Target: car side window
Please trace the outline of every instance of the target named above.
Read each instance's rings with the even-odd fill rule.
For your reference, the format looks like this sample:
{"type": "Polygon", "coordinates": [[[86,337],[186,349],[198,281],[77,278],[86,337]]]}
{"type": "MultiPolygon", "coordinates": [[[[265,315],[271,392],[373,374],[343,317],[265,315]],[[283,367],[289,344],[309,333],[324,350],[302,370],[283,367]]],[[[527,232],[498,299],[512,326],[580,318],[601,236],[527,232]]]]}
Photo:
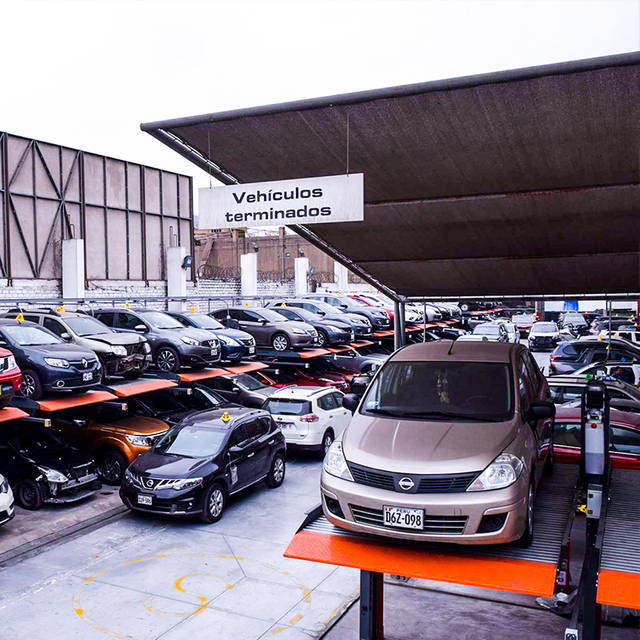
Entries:
{"type": "Polygon", "coordinates": [[[560,423],[556,422],[554,430],[554,444],[580,448],[580,430],[581,426],[579,422],[575,423],[560,423]]]}
{"type": "Polygon", "coordinates": [[[523,358],[535,395],[538,396],[542,385],[542,376],[539,367],[528,351],[523,353],[523,358]]]}
{"type": "Polygon", "coordinates": [[[610,449],[615,452],[636,454],[640,454],[640,432],[634,431],[634,430],[622,427],[612,427],[610,429],[610,449]]]}
{"type": "Polygon", "coordinates": [[[66,328],[58,321],[54,319],[50,318],[45,318],[43,323],[45,328],[53,332],[57,336],[61,337],[63,333],[67,333],[66,328]]]}
{"type": "Polygon", "coordinates": [[[230,437],[229,442],[229,447],[236,446],[243,446],[247,438],[245,434],[244,425],[240,425],[234,429],[230,437]]]}
{"type": "Polygon", "coordinates": [[[344,396],[340,393],[339,392],[335,392],[331,395],[333,395],[335,401],[338,408],[343,406],[343,400],[344,396]]]}
{"type": "Polygon", "coordinates": [[[254,419],[244,424],[247,440],[247,441],[251,441],[261,437],[267,434],[269,430],[269,426],[266,426],[264,421],[258,419],[254,419]]]}
{"type": "Polygon", "coordinates": [[[333,410],[337,409],[337,405],[333,394],[329,394],[325,396],[324,397],[324,398],[326,410],[333,410]]]}
{"type": "Polygon", "coordinates": [[[265,416],[260,418],[259,419],[259,420],[263,425],[266,430],[265,434],[266,433],[269,433],[275,429],[275,424],[271,416],[265,416]]]}
{"type": "Polygon", "coordinates": [[[526,416],[528,414],[531,403],[531,386],[528,374],[523,359],[520,357],[518,365],[518,380],[519,386],[520,408],[522,416],[526,416]]]}
{"type": "Polygon", "coordinates": [[[227,378],[223,377],[218,377],[213,380],[213,385],[214,383],[215,388],[222,390],[228,391],[232,391],[235,385],[233,381],[227,378]]]}
{"type": "Polygon", "coordinates": [[[252,322],[258,322],[263,319],[256,314],[256,313],[249,311],[243,311],[241,320],[252,322]]]}
{"type": "Polygon", "coordinates": [[[27,321],[33,322],[37,324],[40,324],[40,318],[39,316],[29,315],[24,315],[24,319],[27,321]]]}
{"type": "Polygon", "coordinates": [[[115,313],[111,312],[98,312],[95,316],[98,320],[102,322],[108,326],[113,327],[115,326],[115,313]]]}
{"type": "Polygon", "coordinates": [[[136,316],[130,313],[120,312],[119,315],[119,327],[123,329],[134,330],[137,325],[143,324],[141,320],[136,316]]]}

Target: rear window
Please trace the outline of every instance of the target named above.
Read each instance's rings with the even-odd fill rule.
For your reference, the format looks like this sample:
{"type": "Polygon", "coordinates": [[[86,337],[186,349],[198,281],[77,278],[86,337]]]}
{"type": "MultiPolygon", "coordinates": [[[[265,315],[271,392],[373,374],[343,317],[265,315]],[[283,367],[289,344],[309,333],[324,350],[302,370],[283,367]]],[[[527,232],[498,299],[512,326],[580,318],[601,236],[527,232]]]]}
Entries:
{"type": "Polygon", "coordinates": [[[301,416],[311,413],[311,405],[309,401],[291,399],[277,398],[272,398],[268,399],[263,408],[270,412],[273,415],[292,415],[301,416]]]}

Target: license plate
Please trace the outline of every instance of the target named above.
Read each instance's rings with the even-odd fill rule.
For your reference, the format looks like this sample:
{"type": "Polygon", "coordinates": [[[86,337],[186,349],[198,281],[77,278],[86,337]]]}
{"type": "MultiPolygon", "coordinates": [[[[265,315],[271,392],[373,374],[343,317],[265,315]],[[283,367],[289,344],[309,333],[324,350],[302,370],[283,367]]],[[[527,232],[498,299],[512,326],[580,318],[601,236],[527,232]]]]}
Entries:
{"type": "Polygon", "coordinates": [[[91,381],[93,378],[93,373],[91,372],[87,372],[89,373],[83,373],[82,376],[83,381],[91,381]]]}
{"type": "Polygon", "coordinates": [[[424,510],[420,509],[413,509],[386,505],[383,507],[384,515],[384,525],[392,527],[401,528],[421,530],[424,528],[424,510]]]}
{"type": "Polygon", "coordinates": [[[284,422],[283,423],[279,423],[282,429],[289,430],[296,430],[296,426],[294,423],[290,423],[284,422]]]}
{"type": "Polygon", "coordinates": [[[150,506],[152,505],[152,496],[143,495],[139,495],[137,496],[138,500],[138,504],[150,506]]]}
{"type": "Polygon", "coordinates": [[[249,348],[249,354],[255,354],[256,349],[254,348],[256,347],[252,346],[250,347],[249,348]]]}
{"type": "Polygon", "coordinates": [[[212,356],[217,354],[217,350],[213,348],[211,350],[211,354],[212,356]]]}
{"type": "Polygon", "coordinates": [[[13,385],[11,384],[6,384],[2,385],[2,393],[3,395],[9,393],[13,391],[13,385]]]}

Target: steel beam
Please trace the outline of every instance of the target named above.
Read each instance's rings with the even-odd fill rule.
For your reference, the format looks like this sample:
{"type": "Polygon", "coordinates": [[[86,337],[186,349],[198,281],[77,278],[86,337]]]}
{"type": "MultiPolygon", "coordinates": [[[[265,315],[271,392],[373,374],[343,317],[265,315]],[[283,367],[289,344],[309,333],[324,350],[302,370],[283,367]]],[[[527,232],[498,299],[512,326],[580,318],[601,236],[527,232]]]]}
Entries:
{"type": "Polygon", "coordinates": [[[384,589],[384,578],[383,574],[362,570],[360,582],[360,621],[359,640],[383,640],[384,636],[383,617],[384,589]]]}

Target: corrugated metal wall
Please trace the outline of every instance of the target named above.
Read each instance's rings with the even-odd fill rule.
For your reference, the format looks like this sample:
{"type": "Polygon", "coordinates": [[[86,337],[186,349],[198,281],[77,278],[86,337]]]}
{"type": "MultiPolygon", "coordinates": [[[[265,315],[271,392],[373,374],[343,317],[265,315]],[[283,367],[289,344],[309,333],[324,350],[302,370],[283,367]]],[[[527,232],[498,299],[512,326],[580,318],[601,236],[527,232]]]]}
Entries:
{"type": "Polygon", "coordinates": [[[191,177],[61,146],[0,132],[0,278],[48,279],[61,277],[61,241],[72,237],[85,239],[86,279],[153,280],[165,280],[165,248],[170,246],[172,234],[176,244],[184,246],[193,255],[193,193],[191,177]]]}

